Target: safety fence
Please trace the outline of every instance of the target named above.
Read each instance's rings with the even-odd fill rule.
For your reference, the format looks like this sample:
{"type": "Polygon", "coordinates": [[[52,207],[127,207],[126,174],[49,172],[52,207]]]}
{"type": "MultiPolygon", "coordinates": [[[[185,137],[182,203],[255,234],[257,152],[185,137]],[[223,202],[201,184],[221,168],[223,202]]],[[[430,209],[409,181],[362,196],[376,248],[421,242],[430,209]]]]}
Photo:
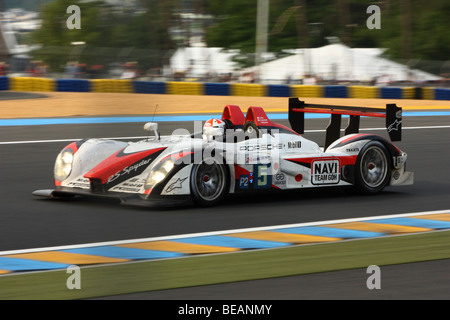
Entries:
{"type": "Polygon", "coordinates": [[[245,96],[270,97],[318,97],[329,98],[406,99],[450,100],[450,89],[429,87],[388,87],[341,85],[271,85],[240,83],[215,83],[183,82],[173,81],[165,82],[113,79],[54,79],[31,77],[0,77],[0,90],[20,91],[63,92],[98,92],[121,93],[164,94],[191,95],[245,96]]]}

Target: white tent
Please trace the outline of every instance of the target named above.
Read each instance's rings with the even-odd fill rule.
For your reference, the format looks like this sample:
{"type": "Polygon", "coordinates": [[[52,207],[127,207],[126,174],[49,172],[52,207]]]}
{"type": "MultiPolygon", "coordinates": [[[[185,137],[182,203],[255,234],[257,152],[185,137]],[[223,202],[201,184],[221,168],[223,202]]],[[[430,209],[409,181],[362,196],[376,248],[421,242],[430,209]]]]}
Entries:
{"type": "Polygon", "coordinates": [[[440,77],[418,70],[414,70],[403,64],[397,63],[382,57],[383,49],[369,48],[350,48],[341,44],[331,44],[326,46],[318,48],[292,50],[293,55],[261,64],[259,68],[253,68],[253,70],[258,72],[258,76],[261,82],[271,83],[281,83],[285,82],[289,79],[294,80],[308,78],[309,75],[318,77],[325,80],[352,81],[368,82],[376,79],[389,79],[389,81],[421,81],[438,80],[440,77]]]}
{"type": "MultiPolygon", "coordinates": [[[[442,79],[435,75],[418,70],[411,69],[407,66],[382,57],[384,49],[372,48],[350,48],[340,43],[336,43],[317,48],[285,50],[292,55],[263,63],[258,67],[252,67],[239,71],[243,73],[257,73],[257,77],[261,83],[274,84],[286,83],[290,80],[296,81],[310,79],[314,76],[326,80],[369,82],[377,79],[377,84],[383,85],[387,82],[398,81],[428,81],[442,79]]],[[[238,67],[236,63],[232,61],[233,56],[239,55],[239,50],[226,51],[221,48],[210,48],[201,46],[178,49],[170,60],[170,68],[173,73],[179,72],[185,73],[186,77],[201,77],[213,74],[222,74],[236,72],[238,67]]]]}
{"type": "Polygon", "coordinates": [[[13,56],[27,57],[27,55],[31,50],[30,46],[18,44],[16,37],[16,33],[9,24],[4,24],[0,23],[0,54],[1,58],[13,56]]]}
{"type": "Polygon", "coordinates": [[[186,73],[186,77],[201,77],[213,74],[223,74],[230,73],[236,70],[237,66],[235,62],[232,61],[232,57],[238,54],[240,51],[224,51],[223,48],[197,46],[193,47],[179,48],[170,59],[170,67],[173,73],[186,73]]]}

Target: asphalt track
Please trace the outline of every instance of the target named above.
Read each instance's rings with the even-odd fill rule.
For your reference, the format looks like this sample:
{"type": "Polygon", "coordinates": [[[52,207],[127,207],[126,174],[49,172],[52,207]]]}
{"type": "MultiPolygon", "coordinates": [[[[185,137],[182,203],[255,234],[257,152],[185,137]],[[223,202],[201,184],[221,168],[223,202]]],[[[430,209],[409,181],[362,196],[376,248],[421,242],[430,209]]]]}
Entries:
{"type": "MultiPolygon", "coordinates": [[[[69,143],[65,141],[47,142],[40,140],[73,139],[92,137],[134,137],[144,135],[141,123],[104,124],[89,124],[0,127],[0,155],[1,201],[0,251],[131,239],[285,224],[439,210],[450,208],[449,190],[450,164],[450,126],[450,116],[435,117],[406,117],[404,127],[416,128],[403,130],[403,141],[396,145],[408,153],[408,170],[415,172],[415,184],[411,186],[388,188],[382,194],[375,196],[358,196],[333,189],[291,191],[281,194],[270,193],[243,197],[233,196],[216,208],[202,209],[191,207],[168,209],[154,209],[119,206],[113,201],[94,201],[90,200],[56,201],[35,198],[30,193],[35,190],[52,187],[52,176],[54,160],[60,149],[69,143]]],[[[294,299],[378,298],[383,299],[391,297],[403,299],[450,299],[450,283],[448,273],[448,260],[438,261],[388,267],[390,285],[375,296],[368,296],[366,286],[340,286],[346,293],[330,289],[334,283],[355,283],[355,272],[363,272],[362,278],[366,279],[365,270],[343,271],[331,273],[265,280],[204,287],[137,294],[119,298],[144,299],[215,299],[285,299],[287,292],[293,292],[300,286],[313,286],[314,281],[321,283],[314,295],[293,295],[294,299]],[[421,290],[398,290],[405,281],[410,285],[421,290]],[[413,274],[409,279],[405,280],[405,276],[413,274]],[[265,286],[272,290],[261,289],[265,286]]],[[[315,119],[308,122],[305,137],[320,142],[324,139],[324,132],[310,132],[326,127],[327,120],[315,119]]],[[[165,123],[160,125],[162,134],[169,134],[179,127],[193,131],[193,122],[165,123]]],[[[378,120],[362,121],[362,127],[380,128],[384,124],[378,120]]],[[[383,131],[376,132],[383,135],[383,131]]]]}

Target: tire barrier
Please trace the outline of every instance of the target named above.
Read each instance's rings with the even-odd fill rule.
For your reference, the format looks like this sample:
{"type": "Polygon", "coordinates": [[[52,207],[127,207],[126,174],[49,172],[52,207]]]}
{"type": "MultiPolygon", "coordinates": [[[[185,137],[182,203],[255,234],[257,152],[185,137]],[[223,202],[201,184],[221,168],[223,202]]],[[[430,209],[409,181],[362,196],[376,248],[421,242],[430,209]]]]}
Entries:
{"type": "Polygon", "coordinates": [[[348,93],[347,86],[341,86],[338,85],[334,86],[324,86],[325,90],[324,91],[324,97],[327,98],[348,98],[348,93]]]}
{"type": "Polygon", "coordinates": [[[359,98],[365,99],[363,98],[371,99],[375,99],[380,97],[380,88],[376,87],[368,86],[348,86],[347,90],[348,96],[348,98],[359,98]]]}
{"type": "Polygon", "coordinates": [[[226,96],[230,95],[230,86],[226,83],[205,83],[204,85],[205,91],[205,95],[209,95],[226,96]]]}
{"type": "Polygon", "coordinates": [[[402,90],[401,88],[389,87],[382,87],[380,91],[381,91],[381,98],[384,99],[401,99],[402,97],[402,90]]]}
{"type": "Polygon", "coordinates": [[[434,91],[435,96],[434,97],[435,100],[450,100],[450,90],[446,89],[438,88],[434,91]]]}
{"type": "Polygon", "coordinates": [[[267,86],[265,85],[258,84],[236,83],[231,83],[230,86],[230,92],[232,96],[249,96],[262,97],[267,96],[267,86]]]}
{"type": "Polygon", "coordinates": [[[42,78],[28,77],[10,77],[9,80],[9,90],[14,91],[55,91],[56,87],[55,85],[56,81],[53,79],[42,78]]]}
{"type": "Polygon", "coordinates": [[[414,99],[415,95],[415,88],[411,87],[403,87],[402,90],[402,99],[414,99]]]}
{"type": "Polygon", "coordinates": [[[78,79],[59,79],[56,81],[56,85],[57,91],[64,92],[90,92],[90,83],[88,80],[78,79]]]}
{"type": "Polygon", "coordinates": [[[123,80],[101,79],[93,79],[95,80],[90,80],[91,92],[97,92],[120,93],[133,93],[133,89],[132,82],[131,80],[123,80]]]}
{"type": "Polygon", "coordinates": [[[429,100],[435,100],[435,88],[422,88],[422,99],[429,100]]]}
{"type": "Polygon", "coordinates": [[[291,93],[290,87],[287,85],[271,85],[267,86],[267,93],[269,97],[289,97],[291,96],[290,92],[291,93]]]}
{"type": "Polygon", "coordinates": [[[203,87],[203,83],[191,82],[179,82],[174,81],[170,82],[166,82],[166,88],[167,94],[186,95],[203,95],[204,93],[203,87]]]}
{"type": "Polygon", "coordinates": [[[9,90],[9,81],[8,77],[5,76],[1,76],[0,79],[0,90],[9,90]]]}
{"type": "Polygon", "coordinates": [[[53,79],[33,77],[14,77],[0,76],[0,91],[24,91],[90,92],[123,93],[162,94],[194,95],[274,97],[303,97],[326,98],[395,99],[450,100],[450,88],[418,87],[389,87],[342,85],[267,85],[248,83],[210,83],[174,81],[164,82],[123,79],[53,79]]]}
{"type": "Polygon", "coordinates": [[[166,92],[166,86],[165,82],[159,82],[139,81],[135,81],[133,82],[134,88],[134,92],[136,93],[157,94],[165,94],[166,92]]]}
{"type": "Polygon", "coordinates": [[[318,97],[323,97],[323,86],[309,85],[291,85],[291,96],[294,97],[315,97],[320,98],[318,97]]]}

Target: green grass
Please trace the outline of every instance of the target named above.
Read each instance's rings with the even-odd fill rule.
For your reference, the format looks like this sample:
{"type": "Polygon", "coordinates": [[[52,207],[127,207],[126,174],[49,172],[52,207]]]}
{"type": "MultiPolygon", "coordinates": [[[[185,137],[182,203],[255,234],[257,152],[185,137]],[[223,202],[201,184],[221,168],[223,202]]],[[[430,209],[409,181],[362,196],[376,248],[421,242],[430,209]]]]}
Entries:
{"type": "Polygon", "coordinates": [[[366,268],[370,265],[387,265],[450,258],[450,230],[403,236],[337,242],[313,245],[296,246],[285,248],[212,255],[196,256],[184,258],[139,262],[97,267],[85,267],[81,269],[81,290],[68,290],[65,283],[70,276],[65,270],[0,276],[0,300],[11,299],[15,300],[30,299],[37,300],[78,299],[128,293],[231,282],[349,269],[366,268]]]}

